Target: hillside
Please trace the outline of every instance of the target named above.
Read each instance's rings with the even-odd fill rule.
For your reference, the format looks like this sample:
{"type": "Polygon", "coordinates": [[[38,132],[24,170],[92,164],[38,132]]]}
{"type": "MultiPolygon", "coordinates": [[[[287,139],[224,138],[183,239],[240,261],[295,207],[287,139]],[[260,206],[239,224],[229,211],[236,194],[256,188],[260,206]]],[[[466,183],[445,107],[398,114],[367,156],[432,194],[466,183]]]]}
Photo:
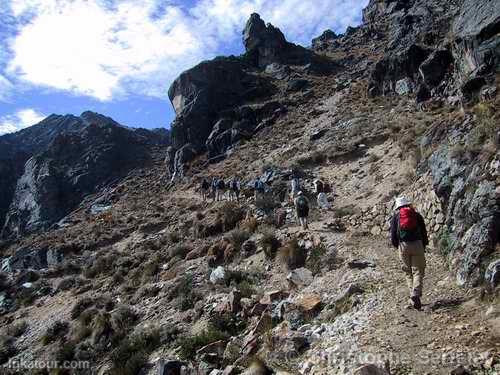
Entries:
{"type": "MultiPolygon", "coordinates": [[[[108,124],[94,128],[78,120],[57,117],[57,121],[75,121],[76,134],[54,135],[43,149],[34,142],[46,128],[55,134],[59,126],[49,128],[40,124],[17,136],[17,180],[5,227],[33,189],[23,182],[30,169],[43,176],[44,165],[58,157],[58,174],[76,176],[88,149],[107,150],[110,143],[120,151],[119,170],[95,158],[85,171],[102,170],[57,219],[58,225],[41,225],[35,233],[26,232],[2,242],[0,361],[6,374],[297,374],[500,374],[500,210],[500,95],[500,4],[495,1],[455,0],[444,3],[432,0],[371,0],[363,14],[363,24],[340,35],[327,30],[307,49],[287,42],[280,30],[252,14],[242,33],[246,54],[205,61],[181,74],[168,91],[176,114],[167,147],[165,139],[108,124]],[[394,211],[394,197],[408,195],[424,218],[430,236],[421,310],[409,307],[405,279],[397,253],[389,241],[389,221],[394,211]],[[242,197],[239,202],[202,200],[198,190],[202,177],[242,178],[242,197]],[[291,174],[300,174],[302,189],[312,204],[309,230],[302,230],[296,222],[288,195],[291,174]],[[320,176],[334,188],[328,195],[332,208],[322,211],[316,206],[312,181],[320,176]],[[59,361],[58,370],[28,370],[20,365],[34,360],[59,361]],[[269,191],[255,203],[252,186],[259,175],[269,191]],[[89,368],[63,369],[64,360],[89,368]],[[102,142],[102,128],[110,128],[108,142],[102,142]]],[[[37,191],[53,194],[53,184],[35,177],[37,191]]],[[[6,145],[3,159],[15,160],[6,145]]],[[[11,143],[11,138],[0,137],[0,142],[11,143]]]]}

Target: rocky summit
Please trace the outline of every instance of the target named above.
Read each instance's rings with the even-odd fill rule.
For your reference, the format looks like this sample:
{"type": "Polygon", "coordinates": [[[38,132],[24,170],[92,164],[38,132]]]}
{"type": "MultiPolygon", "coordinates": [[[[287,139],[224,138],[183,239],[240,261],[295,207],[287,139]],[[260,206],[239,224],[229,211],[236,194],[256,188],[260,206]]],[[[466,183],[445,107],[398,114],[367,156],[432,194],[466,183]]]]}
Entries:
{"type": "MultiPolygon", "coordinates": [[[[33,127],[0,137],[0,257],[0,363],[2,374],[247,374],[500,374],[500,93],[500,2],[492,0],[370,0],[363,12],[363,23],[340,34],[327,29],[306,48],[287,41],[282,31],[253,14],[242,28],[243,54],[204,61],[179,75],[167,92],[176,115],[170,130],[129,129],[102,115],[85,111],[80,117],[52,115],[33,127]],[[421,253],[411,272],[423,275],[423,284],[409,293],[405,278],[410,270],[391,241],[404,235],[402,209],[399,214],[399,227],[390,232],[396,199],[411,202],[428,232],[424,273],[421,253]],[[308,227],[298,225],[294,205],[295,183],[309,202],[308,227]],[[222,178],[226,183],[202,189],[202,179],[222,178]],[[240,180],[238,195],[231,189],[234,177],[240,180]],[[321,197],[317,194],[318,178],[324,182],[321,197]],[[36,361],[57,365],[28,367],[36,361]]],[[[423,228],[416,235],[424,240],[423,228]]]]}

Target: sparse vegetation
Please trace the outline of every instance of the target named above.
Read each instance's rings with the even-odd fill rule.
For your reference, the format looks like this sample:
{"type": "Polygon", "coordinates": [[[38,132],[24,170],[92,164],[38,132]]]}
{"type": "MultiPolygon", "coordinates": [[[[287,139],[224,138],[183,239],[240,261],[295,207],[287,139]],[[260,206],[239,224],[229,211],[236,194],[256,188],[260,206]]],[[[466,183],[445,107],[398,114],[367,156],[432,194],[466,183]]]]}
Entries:
{"type": "Polygon", "coordinates": [[[89,279],[93,279],[100,275],[110,273],[111,270],[113,270],[113,264],[116,256],[112,254],[107,254],[96,259],[96,260],[90,267],[86,268],[84,272],[84,276],[89,279]]]}
{"type": "Polygon", "coordinates": [[[323,151],[316,150],[316,151],[303,155],[295,159],[295,163],[301,167],[306,167],[318,165],[322,164],[326,162],[328,158],[326,153],[323,151]]]}
{"type": "Polygon", "coordinates": [[[16,354],[13,337],[6,335],[0,335],[0,365],[3,365],[6,361],[7,363],[8,359],[16,354]]]}
{"type": "Polygon", "coordinates": [[[244,242],[250,238],[250,233],[244,230],[236,228],[227,234],[227,237],[230,242],[234,247],[235,251],[237,252],[241,251],[241,247],[244,242]]]}
{"type": "Polygon", "coordinates": [[[268,213],[272,211],[277,205],[277,203],[273,194],[271,193],[267,193],[262,194],[259,195],[255,203],[256,207],[268,213]]]}
{"type": "Polygon", "coordinates": [[[240,225],[240,228],[247,231],[254,234],[258,226],[259,225],[257,220],[255,217],[251,216],[243,221],[240,225]]]}
{"type": "Polygon", "coordinates": [[[314,274],[319,274],[321,271],[323,264],[324,266],[325,261],[324,257],[327,251],[326,247],[322,243],[312,247],[309,252],[306,263],[306,267],[314,274]]]}
{"type": "Polygon", "coordinates": [[[211,326],[206,330],[197,335],[187,337],[179,340],[180,351],[179,352],[180,357],[187,360],[191,360],[195,358],[197,350],[207,345],[217,341],[224,340],[228,340],[228,334],[220,330],[215,329],[215,328],[211,326]]]}
{"type": "Polygon", "coordinates": [[[334,216],[338,218],[346,216],[351,216],[357,214],[358,212],[354,206],[343,206],[345,207],[341,207],[334,209],[334,216]]]}
{"type": "Polygon", "coordinates": [[[85,297],[85,298],[78,300],[76,304],[74,306],[71,312],[71,319],[77,319],[81,314],[84,311],[88,308],[93,305],[93,301],[89,297],[85,297]]]}
{"type": "Polygon", "coordinates": [[[147,362],[148,355],[160,345],[160,331],[156,328],[152,328],[150,329],[142,329],[137,332],[135,332],[124,340],[122,340],[120,344],[111,354],[111,359],[113,366],[111,372],[112,375],[136,375],[147,362]]]}
{"type": "Polygon", "coordinates": [[[306,251],[300,247],[297,239],[293,238],[278,250],[278,261],[288,269],[291,270],[305,266],[306,258],[306,251]]]}
{"type": "Polygon", "coordinates": [[[43,345],[47,345],[55,341],[64,337],[68,332],[69,328],[69,324],[66,322],[61,321],[57,321],[52,324],[52,325],[48,327],[44,335],[42,336],[41,341],[43,345]]]}
{"type": "Polygon", "coordinates": [[[444,229],[443,229],[439,235],[438,243],[440,252],[444,255],[448,255],[452,249],[452,240],[450,234],[446,228],[444,229]]]}
{"type": "Polygon", "coordinates": [[[201,297],[194,286],[194,281],[192,275],[186,275],[180,278],[180,279],[171,291],[170,290],[169,297],[171,299],[175,299],[177,308],[181,311],[185,311],[190,309],[194,307],[196,302],[201,299],[201,297]]]}
{"type": "Polygon", "coordinates": [[[26,331],[28,327],[28,325],[26,321],[22,320],[11,324],[7,326],[6,330],[6,334],[9,336],[16,337],[16,338],[22,336],[26,331]]]}
{"type": "Polygon", "coordinates": [[[275,232],[268,231],[264,231],[262,239],[261,237],[260,243],[262,246],[265,254],[268,259],[274,259],[276,255],[278,249],[281,245],[280,241],[279,241],[274,233],[275,232]]]}
{"type": "Polygon", "coordinates": [[[242,280],[241,282],[237,283],[237,288],[240,292],[242,297],[245,298],[249,298],[253,295],[257,293],[254,286],[250,281],[246,280],[242,280]]]}
{"type": "Polygon", "coordinates": [[[244,217],[244,212],[243,208],[236,203],[232,202],[225,202],[219,209],[217,214],[220,221],[222,225],[223,231],[228,231],[236,227],[236,226],[244,217]]]}
{"type": "Polygon", "coordinates": [[[180,233],[176,231],[173,231],[169,233],[168,237],[171,243],[175,244],[179,242],[181,240],[181,236],[180,233]]]}

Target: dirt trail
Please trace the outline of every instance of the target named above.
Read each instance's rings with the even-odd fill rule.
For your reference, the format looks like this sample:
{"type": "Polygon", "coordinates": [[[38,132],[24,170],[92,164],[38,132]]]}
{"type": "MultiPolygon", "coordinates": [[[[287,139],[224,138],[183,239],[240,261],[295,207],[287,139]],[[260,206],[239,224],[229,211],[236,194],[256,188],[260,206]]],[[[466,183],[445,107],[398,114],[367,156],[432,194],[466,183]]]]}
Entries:
{"type": "MultiPolygon", "coordinates": [[[[337,268],[316,277],[312,285],[298,293],[302,294],[313,293],[319,294],[328,302],[333,296],[341,294],[351,285],[359,285],[364,291],[351,311],[326,323],[318,319],[312,327],[324,327],[321,337],[305,355],[303,359],[304,373],[325,374],[348,372],[353,363],[379,362],[384,363],[387,358],[390,362],[393,374],[448,374],[460,365],[483,364],[483,354],[489,350],[498,352],[500,346],[494,332],[485,322],[483,305],[475,298],[477,291],[459,288],[446,267],[445,260],[433,251],[428,251],[422,311],[418,311],[408,306],[408,292],[398,256],[398,252],[390,246],[388,239],[350,232],[336,233],[325,230],[325,223],[331,220],[331,213],[322,212],[320,220],[310,223],[310,235],[320,237],[325,244],[335,244],[341,265],[337,268]],[[354,259],[371,262],[375,266],[357,270],[347,266],[348,261],[354,259]],[[347,357],[352,359],[351,366],[345,362],[347,357]]],[[[285,231],[291,233],[301,232],[298,227],[293,226],[285,231]]]]}
{"type": "MultiPolygon", "coordinates": [[[[422,310],[418,311],[408,306],[408,292],[398,256],[398,252],[390,246],[389,239],[348,231],[344,233],[333,232],[325,226],[332,220],[333,211],[318,211],[313,214],[320,219],[310,223],[310,230],[305,232],[294,223],[281,231],[281,235],[304,235],[308,238],[320,238],[323,244],[335,244],[340,267],[315,277],[313,284],[303,290],[298,291],[296,297],[310,293],[320,294],[327,303],[351,286],[357,284],[364,290],[353,309],[334,321],[323,321],[320,317],[312,323],[314,327],[326,327],[320,338],[302,358],[303,363],[313,366],[303,373],[328,374],[352,368],[348,360],[342,368],[342,362],[349,358],[358,363],[389,360],[393,374],[447,374],[461,364],[469,365],[475,361],[484,362],[481,356],[488,350],[498,350],[493,333],[484,321],[484,307],[474,297],[478,291],[459,288],[449,272],[444,259],[432,250],[427,252],[427,265],[422,310]],[[371,262],[375,265],[361,270],[348,268],[347,262],[354,259],[371,262]],[[323,360],[318,361],[320,352],[323,360]],[[324,361],[326,352],[328,361],[324,361]]],[[[283,284],[284,273],[270,279],[264,289],[269,290],[283,284]]],[[[181,198],[202,201],[195,191],[183,191],[181,198]]],[[[340,168],[335,174],[343,172],[340,168]]]]}

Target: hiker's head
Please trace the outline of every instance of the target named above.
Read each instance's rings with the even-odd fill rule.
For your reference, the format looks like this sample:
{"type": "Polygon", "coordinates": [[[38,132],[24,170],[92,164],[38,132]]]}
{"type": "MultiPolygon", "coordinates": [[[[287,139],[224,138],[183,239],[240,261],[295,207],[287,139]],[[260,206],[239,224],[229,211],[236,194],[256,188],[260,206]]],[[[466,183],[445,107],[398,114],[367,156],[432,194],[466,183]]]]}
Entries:
{"type": "Polygon", "coordinates": [[[401,197],[397,197],[395,203],[395,208],[396,210],[401,208],[407,206],[411,205],[412,203],[409,199],[403,196],[401,197]]]}

